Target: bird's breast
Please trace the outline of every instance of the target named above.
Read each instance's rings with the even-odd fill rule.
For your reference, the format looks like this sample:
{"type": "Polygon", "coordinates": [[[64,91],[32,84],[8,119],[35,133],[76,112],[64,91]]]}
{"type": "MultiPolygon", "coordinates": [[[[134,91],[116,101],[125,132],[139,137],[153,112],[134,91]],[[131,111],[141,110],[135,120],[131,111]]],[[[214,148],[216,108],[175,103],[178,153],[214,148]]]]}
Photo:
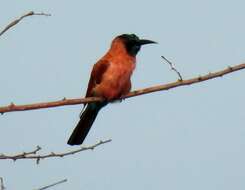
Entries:
{"type": "Polygon", "coordinates": [[[107,72],[105,73],[104,78],[106,80],[111,83],[120,83],[122,85],[127,81],[129,80],[134,69],[135,64],[128,64],[118,63],[116,64],[112,62],[109,67],[107,72]]]}
{"type": "Polygon", "coordinates": [[[125,61],[115,62],[111,61],[109,66],[107,70],[104,74],[101,82],[99,86],[101,93],[99,94],[103,94],[104,97],[108,99],[113,99],[118,98],[122,95],[129,92],[131,86],[131,82],[130,80],[132,73],[135,68],[135,63],[132,61],[125,61]]]}

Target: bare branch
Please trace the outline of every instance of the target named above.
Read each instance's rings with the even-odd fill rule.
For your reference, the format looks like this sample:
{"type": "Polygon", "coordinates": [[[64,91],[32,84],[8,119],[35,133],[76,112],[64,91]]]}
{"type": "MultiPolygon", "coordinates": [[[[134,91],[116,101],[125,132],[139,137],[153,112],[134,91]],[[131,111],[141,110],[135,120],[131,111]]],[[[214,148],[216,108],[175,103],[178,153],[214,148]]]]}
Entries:
{"type": "MultiPolygon", "coordinates": [[[[183,86],[190,85],[208,80],[219,77],[221,77],[224,75],[240,70],[245,69],[245,63],[238,65],[224,69],[223,70],[197,77],[184,80],[179,80],[175,82],[170,83],[151,87],[134,91],[133,91],[119,99],[120,100],[132,97],[150,93],[154,92],[167,90],[178,87],[183,86]]],[[[94,97],[90,97],[88,98],[82,98],[68,99],[64,98],[61,100],[50,102],[46,102],[30,104],[22,105],[16,105],[13,103],[7,106],[0,107],[0,113],[3,114],[7,112],[20,111],[32,110],[37,109],[48,108],[62,106],[70,105],[83,104],[92,102],[96,102],[103,101],[103,99],[102,98],[94,97]]]]}
{"type": "Polygon", "coordinates": [[[9,24],[0,32],[0,36],[2,35],[8,30],[17,24],[23,19],[26,17],[31,16],[37,15],[46,16],[51,16],[51,14],[41,13],[36,13],[32,11],[31,11],[27,13],[17,19],[13,21],[9,24]]]}
{"type": "Polygon", "coordinates": [[[178,76],[180,81],[184,80],[183,79],[179,71],[173,66],[172,62],[171,62],[166,58],[164,56],[160,56],[170,65],[171,69],[172,70],[176,73],[177,73],[178,76]]]}
{"type": "Polygon", "coordinates": [[[3,179],[4,178],[0,177],[0,190],[5,190],[4,181],[3,183],[3,179]]]}
{"type": "Polygon", "coordinates": [[[57,185],[63,183],[67,182],[69,180],[66,179],[62,179],[64,180],[61,180],[52,184],[45,186],[34,190],[44,190],[57,185]]]}
{"type": "Polygon", "coordinates": [[[103,144],[104,144],[108,143],[112,141],[111,139],[103,141],[102,140],[97,143],[93,145],[87,146],[81,146],[80,148],[73,150],[65,152],[59,153],[51,152],[47,154],[38,154],[38,153],[41,149],[41,147],[37,146],[35,150],[28,152],[19,153],[15,155],[12,155],[0,154],[0,159],[4,160],[5,159],[16,161],[16,160],[25,159],[29,159],[36,160],[36,163],[39,164],[41,159],[51,158],[58,157],[64,157],[66,156],[75,154],[83,151],[90,150],[94,150],[94,148],[95,148],[103,144]]]}

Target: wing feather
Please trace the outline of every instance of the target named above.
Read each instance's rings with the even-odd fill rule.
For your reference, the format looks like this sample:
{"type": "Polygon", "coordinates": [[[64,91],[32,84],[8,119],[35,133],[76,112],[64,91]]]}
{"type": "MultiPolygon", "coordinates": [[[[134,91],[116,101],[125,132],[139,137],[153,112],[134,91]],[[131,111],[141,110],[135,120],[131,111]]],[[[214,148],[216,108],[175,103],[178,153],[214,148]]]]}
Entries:
{"type": "Polygon", "coordinates": [[[105,73],[108,68],[110,63],[108,62],[110,61],[105,60],[101,60],[97,62],[93,67],[90,78],[88,85],[87,91],[86,93],[86,97],[90,97],[93,96],[92,92],[94,87],[98,84],[100,84],[104,73],[105,73]]]}

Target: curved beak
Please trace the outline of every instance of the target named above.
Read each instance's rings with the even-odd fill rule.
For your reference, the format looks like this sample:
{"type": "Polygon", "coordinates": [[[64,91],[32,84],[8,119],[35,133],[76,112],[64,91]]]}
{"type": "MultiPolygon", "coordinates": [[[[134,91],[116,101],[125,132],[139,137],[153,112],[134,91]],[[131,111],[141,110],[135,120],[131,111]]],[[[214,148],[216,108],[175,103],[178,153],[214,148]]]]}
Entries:
{"type": "Polygon", "coordinates": [[[158,43],[150,40],[144,39],[140,39],[139,42],[140,45],[150,44],[154,43],[158,43]]]}

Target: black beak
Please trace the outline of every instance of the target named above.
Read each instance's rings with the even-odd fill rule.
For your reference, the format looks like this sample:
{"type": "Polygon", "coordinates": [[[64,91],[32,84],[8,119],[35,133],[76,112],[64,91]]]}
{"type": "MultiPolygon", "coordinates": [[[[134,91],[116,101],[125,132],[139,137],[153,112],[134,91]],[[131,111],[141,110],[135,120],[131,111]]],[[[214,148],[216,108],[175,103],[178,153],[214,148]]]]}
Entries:
{"type": "Polygon", "coordinates": [[[140,45],[150,44],[154,43],[158,43],[150,40],[144,39],[140,39],[139,42],[140,45]]]}

